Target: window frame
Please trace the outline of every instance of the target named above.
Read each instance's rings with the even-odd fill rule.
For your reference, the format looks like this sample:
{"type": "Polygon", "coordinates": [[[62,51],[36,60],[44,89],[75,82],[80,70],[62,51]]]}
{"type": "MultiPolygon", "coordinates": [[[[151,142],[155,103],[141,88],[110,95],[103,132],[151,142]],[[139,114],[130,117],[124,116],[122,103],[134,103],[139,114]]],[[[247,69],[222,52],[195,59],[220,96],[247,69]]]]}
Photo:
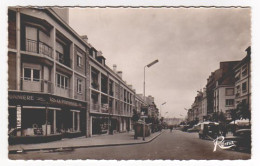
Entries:
{"type": "Polygon", "coordinates": [[[56,73],[56,80],[55,78],[56,82],[55,80],[56,86],[57,87],[58,87],[62,89],[69,89],[69,77],[57,72],[56,73]],[[63,88],[61,83],[62,82],[63,79],[63,88]],[[59,78],[59,82],[58,80],[59,78]]]}
{"type": "Polygon", "coordinates": [[[82,67],[83,65],[83,55],[79,52],[77,50],[77,65],[78,67],[82,67]]]}
{"type": "Polygon", "coordinates": [[[25,81],[36,82],[40,82],[41,78],[41,70],[36,68],[28,67],[23,67],[23,80],[25,81]],[[25,69],[29,69],[30,71],[30,78],[29,77],[25,77],[25,69]],[[36,78],[35,80],[34,75],[34,70],[40,71],[39,72],[39,78],[36,78]],[[25,79],[25,78],[29,78],[29,79],[25,79]]]}
{"type": "Polygon", "coordinates": [[[225,95],[227,96],[231,96],[235,95],[235,89],[233,88],[225,88],[225,95]],[[227,91],[232,89],[233,91],[232,95],[228,95],[227,91]]]}
{"type": "Polygon", "coordinates": [[[226,107],[230,107],[234,106],[235,101],[233,100],[235,99],[226,99],[225,101],[225,105],[226,107]],[[229,101],[232,101],[232,104],[230,104],[231,102],[229,101]]]}
{"type": "Polygon", "coordinates": [[[82,94],[82,79],[77,78],[77,92],[78,94],[82,94]]]}
{"type": "Polygon", "coordinates": [[[241,91],[242,89],[242,93],[246,93],[248,88],[247,87],[247,82],[243,82],[242,84],[241,91]],[[243,89],[243,85],[245,85],[245,89],[243,89]]]}

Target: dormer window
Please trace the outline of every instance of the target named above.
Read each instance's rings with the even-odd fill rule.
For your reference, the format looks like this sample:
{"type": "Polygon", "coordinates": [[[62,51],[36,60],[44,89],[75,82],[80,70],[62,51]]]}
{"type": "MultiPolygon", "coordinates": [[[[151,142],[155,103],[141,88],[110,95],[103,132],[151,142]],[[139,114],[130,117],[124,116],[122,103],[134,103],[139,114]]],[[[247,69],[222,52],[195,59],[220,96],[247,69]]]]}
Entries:
{"type": "Polygon", "coordinates": [[[95,59],[96,55],[96,51],[94,50],[92,50],[92,55],[95,59]]]}

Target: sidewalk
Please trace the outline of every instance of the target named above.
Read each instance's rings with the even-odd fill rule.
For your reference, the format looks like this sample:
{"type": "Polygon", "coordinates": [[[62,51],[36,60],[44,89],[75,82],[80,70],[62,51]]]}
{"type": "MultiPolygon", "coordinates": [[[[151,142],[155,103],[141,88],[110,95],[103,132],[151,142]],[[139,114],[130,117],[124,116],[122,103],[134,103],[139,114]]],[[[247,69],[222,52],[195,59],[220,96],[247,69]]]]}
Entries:
{"type": "Polygon", "coordinates": [[[109,146],[128,145],[137,144],[141,144],[150,142],[160,135],[163,131],[159,132],[153,133],[150,136],[145,138],[145,141],[142,140],[142,137],[138,137],[138,139],[134,139],[134,132],[120,133],[119,133],[112,135],[103,135],[95,136],[88,138],[84,137],[72,138],[68,138],[57,141],[50,142],[46,143],[32,144],[28,144],[10,145],[8,149],[9,149],[9,153],[14,153],[28,151],[50,150],[64,149],[81,148],[96,147],[109,146]]]}

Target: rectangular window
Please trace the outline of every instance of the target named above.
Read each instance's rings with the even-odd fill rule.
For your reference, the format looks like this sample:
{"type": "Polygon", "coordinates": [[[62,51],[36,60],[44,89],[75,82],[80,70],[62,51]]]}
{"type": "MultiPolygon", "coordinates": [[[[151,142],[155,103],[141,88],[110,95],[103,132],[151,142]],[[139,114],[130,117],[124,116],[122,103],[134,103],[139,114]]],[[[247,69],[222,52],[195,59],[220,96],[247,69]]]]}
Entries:
{"type": "Polygon", "coordinates": [[[81,67],[83,65],[82,60],[82,56],[78,51],[77,56],[77,66],[81,67]]]}
{"type": "Polygon", "coordinates": [[[81,95],[82,91],[82,80],[78,79],[77,80],[77,93],[80,93],[81,95]]]}
{"type": "Polygon", "coordinates": [[[32,81],[37,82],[41,81],[40,80],[40,70],[36,69],[26,68],[24,68],[24,80],[32,81]]]}
{"type": "Polygon", "coordinates": [[[225,90],[226,96],[233,96],[234,94],[234,88],[226,88],[225,90]]]}
{"type": "Polygon", "coordinates": [[[226,99],[226,106],[234,106],[234,99],[226,99]]]}
{"type": "Polygon", "coordinates": [[[31,80],[31,69],[29,68],[24,68],[24,80],[31,80]]]}
{"type": "Polygon", "coordinates": [[[236,82],[240,80],[240,71],[237,71],[236,75],[235,76],[235,80],[236,82]]]}
{"type": "Polygon", "coordinates": [[[247,69],[247,65],[246,65],[242,67],[242,75],[243,77],[247,75],[248,70],[247,69]]]}
{"type": "Polygon", "coordinates": [[[245,83],[242,83],[242,91],[244,94],[247,90],[247,82],[243,82],[245,83]]]}
{"type": "Polygon", "coordinates": [[[40,70],[34,69],[33,70],[33,81],[40,81],[40,70]]]}
{"type": "Polygon", "coordinates": [[[58,74],[57,72],[56,77],[56,86],[64,89],[68,89],[69,78],[68,77],[61,74],[58,74]]]}

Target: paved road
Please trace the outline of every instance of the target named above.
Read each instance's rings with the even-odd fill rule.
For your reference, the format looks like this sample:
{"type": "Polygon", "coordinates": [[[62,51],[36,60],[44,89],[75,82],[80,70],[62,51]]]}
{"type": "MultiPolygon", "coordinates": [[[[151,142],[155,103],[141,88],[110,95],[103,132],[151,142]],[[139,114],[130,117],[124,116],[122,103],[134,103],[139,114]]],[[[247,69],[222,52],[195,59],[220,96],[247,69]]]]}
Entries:
{"type": "Polygon", "coordinates": [[[76,149],[72,151],[62,152],[49,152],[45,151],[39,152],[28,152],[25,154],[10,154],[8,158],[12,159],[74,159],[107,159],[128,160],[132,159],[136,160],[159,159],[181,160],[198,159],[214,159],[227,160],[246,159],[250,159],[251,155],[247,153],[245,153],[229,150],[223,150],[218,148],[216,152],[213,152],[213,142],[209,140],[203,140],[199,139],[197,133],[188,133],[180,131],[174,130],[172,133],[168,130],[156,139],[151,142],[146,144],[132,145],[123,146],[107,147],[88,148],[76,149]]]}

